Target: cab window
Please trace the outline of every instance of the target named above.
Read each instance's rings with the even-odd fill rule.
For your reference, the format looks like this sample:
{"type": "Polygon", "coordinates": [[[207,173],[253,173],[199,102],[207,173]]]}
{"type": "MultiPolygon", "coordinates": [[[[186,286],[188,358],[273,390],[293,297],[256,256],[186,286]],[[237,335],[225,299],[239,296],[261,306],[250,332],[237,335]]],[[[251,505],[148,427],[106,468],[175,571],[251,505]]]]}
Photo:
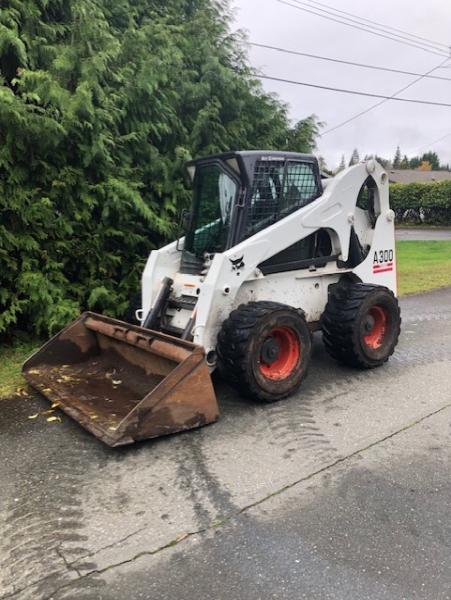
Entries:
{"type": "Polygon", "coordinates": [[[256,165],[246,228],[246,238],[278,221],[294,211],[306,205],[318,197],[320,193],[313,164],[296,161],[273,160],[269,161],[257,161],[256,165]]]}

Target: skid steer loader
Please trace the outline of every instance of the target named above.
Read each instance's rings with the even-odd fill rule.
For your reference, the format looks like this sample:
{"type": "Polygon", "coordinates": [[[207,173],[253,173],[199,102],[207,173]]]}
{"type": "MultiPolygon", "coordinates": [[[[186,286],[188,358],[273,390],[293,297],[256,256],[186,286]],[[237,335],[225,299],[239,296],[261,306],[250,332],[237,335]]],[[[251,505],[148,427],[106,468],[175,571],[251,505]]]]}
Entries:
{"type": "Polygon", "coordinates": [[[182,213],[184,236],[150,255],[143,274],[141,307],[135,312],[139,326],[87,312],[57,335],[27,361],[22,369],[28,382],[105,443],[114,446],[200,426],[217,420],[218,409],[210,374],[216,368],[246,396],[266,402],[277,401],[296,391],[306,374],[310,359],[312,332],[321,329],[326,349],[336,360],[358,368],[372,368],[383,364],[394,351],[400,331],[400,312],[396,296],[396,271],[394,233],[394,212],[390,209],[388,178],[382,167],[374,159],[348,168],[332,178],[322,178],[316,157],[289,152],[230,152],[190,162],[187,167],[194,189],[191,211],[182,213]]]}

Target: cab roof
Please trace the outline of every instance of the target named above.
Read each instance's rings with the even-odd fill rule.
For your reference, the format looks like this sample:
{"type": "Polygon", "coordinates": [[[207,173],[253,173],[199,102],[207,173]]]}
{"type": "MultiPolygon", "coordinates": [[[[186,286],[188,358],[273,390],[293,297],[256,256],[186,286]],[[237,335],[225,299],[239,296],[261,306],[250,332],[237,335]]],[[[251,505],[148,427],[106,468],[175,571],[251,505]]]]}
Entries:
{"type": "Polygon", "coordinates": [[[314,155],[287,151],[261,150],[248,150],[244,151],[229,151],[192,160],[187,163],[187,166],[195,165],[202,162],[206,162],[217,159],[218,160],[228,160],[232,158],[240,157],[244,160],[249,159],[259,159],[264,157],[268,160],[274,157],[274,159],[293,159],[316,163],[317,159],[314,155]]]}
{"type": "Polygon", "coordinates": [[[187,162],[185,166],[191,178],[194,179],[196,167],[217,161],[227,164],[230,168],[234,170],[236,175],[241,177],[243,183],[250,183],[253,178],[256,162],[261,160],[272,161],[281,161],[294,160],[309,163],[314,165],[314,169],[319,173],[318,161],[315,155],[284,151],[262,150],[249,150],[247,151],[231,151],[208,156],[200,158],[187,162]]]}

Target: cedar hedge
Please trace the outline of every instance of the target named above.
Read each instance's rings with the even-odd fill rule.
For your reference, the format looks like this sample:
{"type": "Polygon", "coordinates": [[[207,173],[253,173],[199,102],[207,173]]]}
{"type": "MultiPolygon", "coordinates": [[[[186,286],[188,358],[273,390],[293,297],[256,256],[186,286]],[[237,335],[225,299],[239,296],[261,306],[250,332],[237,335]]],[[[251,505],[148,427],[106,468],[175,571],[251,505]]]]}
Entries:
{"type": "Polygon", "coordinates": [[[397,223],[416,224],[445,225],[451,225],[451,181],[446,181],[430,183],[390,184],[390,201],[392,209],[395,211],[397,223]]]}

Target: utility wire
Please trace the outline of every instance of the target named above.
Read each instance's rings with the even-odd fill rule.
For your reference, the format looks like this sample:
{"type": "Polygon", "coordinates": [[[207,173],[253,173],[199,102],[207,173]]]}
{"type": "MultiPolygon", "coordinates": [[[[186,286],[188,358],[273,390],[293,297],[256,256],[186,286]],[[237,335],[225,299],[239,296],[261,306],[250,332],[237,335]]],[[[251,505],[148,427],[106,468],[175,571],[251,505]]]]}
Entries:
{"type": "MultiPolygon", "coordinates": [[[[342,24],[355,29],[363,31],[367,33],[406,45],[439,56],[449,56],[442,52],[438,52],[412,42],[408,42],[392,36],[383,34],[364,27],[358,26],[348,22],[322,14],[313,10],[310,10],[299,5],[290,3],[285,0],[276,0],[280,3],[291,7],[326,19],[338,23],[342,24]]],[[[297,0],[291,0],[294,2],[297,0]]]]}
{"type": "Polygon", "coordinates": [[[440,138],[426,144],[417,149],[417,153],[425,149],[426,148],[431,148],[436,144],[451,136],[451,132],[450,132],[445,135],[441,137],[440,138]]]}
{"type": "Polygon", "coordinates": [[[413,42],[418,45],[424,46],[436,51],[449,53],[449,49],[446,45],[442,45],[435,42],[419,42],[406,36],[391,32],[384,26],[380,27],[374,24],[368,25],[359,17],[352,18],[336,14],[342,12],[332,7],[326,7],[330,10],[328,10],[311,5],[320,4],[314,0],[291,0],[298,5],[302,5],[328,15],[334,16],[354,24],[361,25],[371,30],[375,30],[401,39],[408,42],[413,42]]]}
{"type": "Polygon", "coordinates": [[[433,72],[443,66],[448,60],[447,58],[435,67],[431,69],[427,72],[421,75],[414,80],[410,83],[404,86],[389,97],[385,98],[373,105],[351,117],[331,128],[323,132],[322,135],[326,135],[338,129],[362,116],[377,108],[390,100],[403,100],[397,97],[398,95],[414,85],[423,79],[428,76],[433,72]]]}
{"type": "Polygon", "coordinates": [[[419,73],[391,68],[361,63],[328,57],[321,56],[298,51],[288,49],[270,45],[254,42],[249,42],[249,45],[256,47],[277,51],[283,53],[321,60],[331,62],[348,65],[375,70],[390,72],[398,74],[413,76],[421,76],[427,78],[445,81],[451,81],[451,78],[434,75],[422,75],[419,73]]]}
{"type": "Polygon", "coordinates": [[[353,17],[359,20],[359,21],[363,21],[371,25],[379,26],[386,30],[390,30],[396,33],[403,34],[412,38],[415,38],[421,42],[425,42],[429,45],[440,47],[445,50],[449,52],[449,45],[407,32],[403,30],[387,25],[381,23],[367,18],[356,15],[356,14],[337,9],[329,5],[323,3],[316,0],[307,0],[309,4],[317,5],[349,17],[353,17]]]}
{"type": "Polygon", "coordinates": [[[386,96],[378,94],[358,91],[315,84],[290,80],[282,78],[265,75],[257,75],[258,78],[292,84],[302,86],[349,94],[383,99],[403,102],[446,107],[451,107],[450,103],[437,102],[433,101],[428,101],[416,99],[400,98],[392,96],[386,96]]]}

